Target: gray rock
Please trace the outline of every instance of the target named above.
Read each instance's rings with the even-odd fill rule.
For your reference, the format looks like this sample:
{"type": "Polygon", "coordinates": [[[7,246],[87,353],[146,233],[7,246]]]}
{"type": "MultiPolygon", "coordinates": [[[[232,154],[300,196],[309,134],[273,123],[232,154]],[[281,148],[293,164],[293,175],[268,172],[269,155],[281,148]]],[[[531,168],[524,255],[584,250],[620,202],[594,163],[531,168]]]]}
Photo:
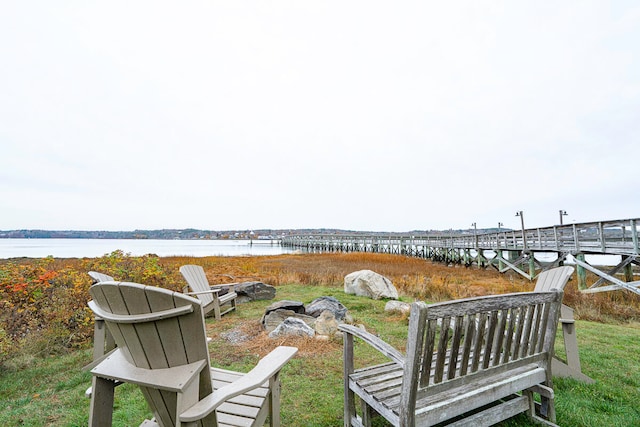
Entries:
{"type": "Polygon", "coordinates": [[[398,292],[389,279],[381,275],[370,270],[362,270],[351,273],[344,278],[344,292],[348,294],[354,294],[358,296],[363,296],[375,299],[398,299],[398,292]]]}
{"type": "Polygon", "coordinates": [[[347,312],[347,308],[335,298],[330,296],[321,296],[306,306],[306,314],[314,317],[318,317],[325,311],[330,311],[338,321],[344,321],[347,312]]]}
{"type": "Polygon", "coordinates": [[[260,300],[270,300],[275,298],[276,292],[276,288],[270,285],[257,281],[247,282],[239,283],[235,285],[235,290],[238,295],[238,302],[246,302],[260,300]]]}
{"type": "Polygon", "coordinates": [[[296,318],[306,323],[309,327],[313,328],[316,322],[316,318],[295,312],[291,310],[281,309],[276,309],[278,310],[271,311],[263,316],[261,322],[265,330],[269,333],[276,329],[282,322],[288,318],[296,318]]]}
{"type": "Polygon", "coordinates": [[[276,329],[269,333],[269,337],[273,338],[289,336],[304,336],[313,337],[315,333],[314,329],[310,327],[302,320],[297,318],[289,317],[282,322],[276,329]]]}
{"type": "Polygon", "coordinates": [[[269,305],[265,310],[265,314],[268,314],[269,312],[281,309],[290,310],[296,313],[302,314],[306,314],[305,308],[303,303],[298,301],[282,300],[269,305]]]}
{"type": "Polygon", "coordinates": [[[335,335],[338,331],[338,326],[339,324],[334,315],[331,311],[326,310],[320,314],[315,323],[315,330],[317,334],[322,335],[331,336],[335,335]]]}
{"type": "Polygon", "coordinates": [[[411,305],[408,303],[403,302],[394,300],[391,300],[386,303],[385,308],[385,312],[398,312],[407,315],[409,314],[411,309],[411,305]]]}

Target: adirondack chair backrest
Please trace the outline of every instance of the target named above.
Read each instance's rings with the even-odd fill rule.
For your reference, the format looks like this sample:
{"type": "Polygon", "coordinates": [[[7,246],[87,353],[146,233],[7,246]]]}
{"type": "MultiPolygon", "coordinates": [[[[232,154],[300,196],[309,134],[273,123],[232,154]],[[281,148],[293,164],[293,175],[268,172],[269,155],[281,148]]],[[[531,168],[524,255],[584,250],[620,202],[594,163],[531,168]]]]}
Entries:
{"type": "MultiPolygon", "coordinates": [[[[99,283],[89,288],[93,300],[88,304],[94,313],[104,319],[120,350],[130,363],[140,368],[153,369],[173,368],[206,359],[206,368],[201,370],[199,381],[199,399],[212,393],[209,355],[207,347],[203,313],[199,301],[191,297],[167,290],[134,283],[107,281],[99,283]]],[[[157,422],[162,426],[176,425],[176,393],[148,387],[141,387],[148,404],[152,410],[157,422]]],[[[203,424],[211,420],[204,419],[203,424]]]]}
{"type": "MultiPolygon", "coordinates": [[[[210,286],[203,268],[198,265],[183,265],[179,270],[191,288],[193,292],[204,292],[210,290],[210,286]]],[[[208,305],[214,300],[210,293],[203,293],[198,295],[198,297],[204,306],[208,305]]]]}
{"type": "Polygon", "coordinates": [[[108,275],[98,272],[93,271],[89,271],[88,273],[97,283],[102,282],[110,281],[114,281],[114,278],[108,275]]]}
{"type": "Polygon", "coordinates": [[[562,296],[562,291],[518,293],[465,299],[429,305],[422,302],[413,303],[410,318],[400,407],[411,414],[415,409],[416,400],[426,397],[428,393],[435,393],[440,385],[447,388],[455,382],[463,383],[471,375],[483,371],[502,369],[501,365],[519,363],[536,363],[550,370],[551,357],[562,296]]]}
{"type": "Polygon", "coordinates": [[[534,291],[539,292],[551,291],[556,289],[563,290],[574,271],[574,268],[570,266],[562,266],[541,272],[538,276],[534,290],[534,291]]]}

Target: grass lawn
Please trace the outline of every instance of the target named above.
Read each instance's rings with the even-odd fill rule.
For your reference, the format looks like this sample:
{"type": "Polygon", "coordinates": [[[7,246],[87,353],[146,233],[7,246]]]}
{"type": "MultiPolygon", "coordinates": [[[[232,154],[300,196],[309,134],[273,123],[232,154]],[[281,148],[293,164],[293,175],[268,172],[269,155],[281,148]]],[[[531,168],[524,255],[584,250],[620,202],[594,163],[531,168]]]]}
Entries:
{"type": "MultiPolygon", "coordinates": [[[[208,335],[213,338],[210,345],[212,363],[221,367],[244,371],[250,370],[259,358],[278,345],[292,345],[300,348],[298,355],[282,370],[282,426],[342,426],[342,342],[337,339],[326,341],[294,339],[270,340],[259,329],[259,320],[270,300],[239,305],[238,311],[225,315],[221,321],[207,319],[208,335]],[[248,340],[232,345],[225,337],[230,332],[245,336],[248,340]]],[[[555,379],[557,422],[563,426],[640,426],[640,324],[611,325],[577,320],[576,324],[583,372],[596,380],[596,384],[586,384],[570,379],[555,379]]],[[[91,350],[84,350],[69,354],[47,358],[26,357],[8,364],[0,374],[0,426],[86,426],[90,401],[83,396],[90,383],[90,374],[80,369],[91,360],[91,350]]],[[[347,307],[354,320],[399,349],[403,350],[407,326],[406,318],[384,313],[384,302],[344,294],[341,287],[279,285],[276,300],[286,299],[301,301],[307,304],[319,296],[327,295],[336,297],[347,307]]],[[[150,414],[140,393],[135,387],[125,385],[117,388],[114,426],[136,426],[150,414]]],[[[382,360],[364,345],[356,345],[356,357],[367,361],[382,360]]],[[[533,426],[523,414],[502,424],[506,426],[533,426]]],[[[562,355],[562,340],[559,334],[557,341],[557,352],[562,355]]]]}

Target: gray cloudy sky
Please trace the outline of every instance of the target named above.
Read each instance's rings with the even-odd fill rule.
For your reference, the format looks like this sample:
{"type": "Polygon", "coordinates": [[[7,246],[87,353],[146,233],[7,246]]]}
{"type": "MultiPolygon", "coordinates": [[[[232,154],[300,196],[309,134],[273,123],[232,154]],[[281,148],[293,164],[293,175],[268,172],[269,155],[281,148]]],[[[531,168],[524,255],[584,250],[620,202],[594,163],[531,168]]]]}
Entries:
{"type": "Polygon", "coordinates": [[[638,190],[640,147],[640,3],[633,1],[261,1],[218,1],[4,1],[0,7],[0,229],[40,228],[122,230],[164,228],[244,229],[326,227],[359,230],[398,231],[498,226],[520,228],[515,212],[523,210],[528,228],[559,223],[558,209],[568,210],[567,223],[640,217],[638,190]]]}

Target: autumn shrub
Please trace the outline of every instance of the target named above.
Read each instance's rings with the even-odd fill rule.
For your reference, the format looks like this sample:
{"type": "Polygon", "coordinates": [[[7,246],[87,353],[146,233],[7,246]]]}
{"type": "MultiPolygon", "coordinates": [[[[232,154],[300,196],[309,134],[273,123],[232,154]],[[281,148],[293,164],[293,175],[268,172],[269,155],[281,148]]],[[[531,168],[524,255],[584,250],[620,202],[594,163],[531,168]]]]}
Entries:
{"type": "Polygon", "coordinates": [[[99,258],[87,258],[80,260],[62,260],[50,258],[14,261],[5,261],[0,266],[0,363],[21,353],[35,354],[56,353],[83,346],[90,342],[93,332],[93,315],[87,306],[89,291],[92,281],[87,272],[91,270],[101,271],[118,279],[162,287],[166,285],[167,274],[166,267],[161,265],[158,257],[150,255],[141,257],[133,257],[118,250],[99,258]]]}
{"type": "Polygon", "coordinates": [[[9,262],[2,265],[2,286],[0,290],[3,308],[0,317],[0,328],[4,329],[5,340],[10,341],[10,349],[2,354],[4,359],[22,351],[26,351],[33,354],[54,353],[85,344],[91,335],[93,319],[86,305],[90,281],[73,268],[59,268],[52,257],[28,262],[9,262]]]}
{"type": "Polygon", "coordinates": [[[162,266],[158,257],[152,254],[136,257],[124,252],[120,250],[116,250],[99,258],[89,258],[84,260],[81,268],[86,272],[93,270],[112,276],[115,280],[141,283],[152,286],[165,287],[167,282],[167,274],[166,267],[162,266]]]}

